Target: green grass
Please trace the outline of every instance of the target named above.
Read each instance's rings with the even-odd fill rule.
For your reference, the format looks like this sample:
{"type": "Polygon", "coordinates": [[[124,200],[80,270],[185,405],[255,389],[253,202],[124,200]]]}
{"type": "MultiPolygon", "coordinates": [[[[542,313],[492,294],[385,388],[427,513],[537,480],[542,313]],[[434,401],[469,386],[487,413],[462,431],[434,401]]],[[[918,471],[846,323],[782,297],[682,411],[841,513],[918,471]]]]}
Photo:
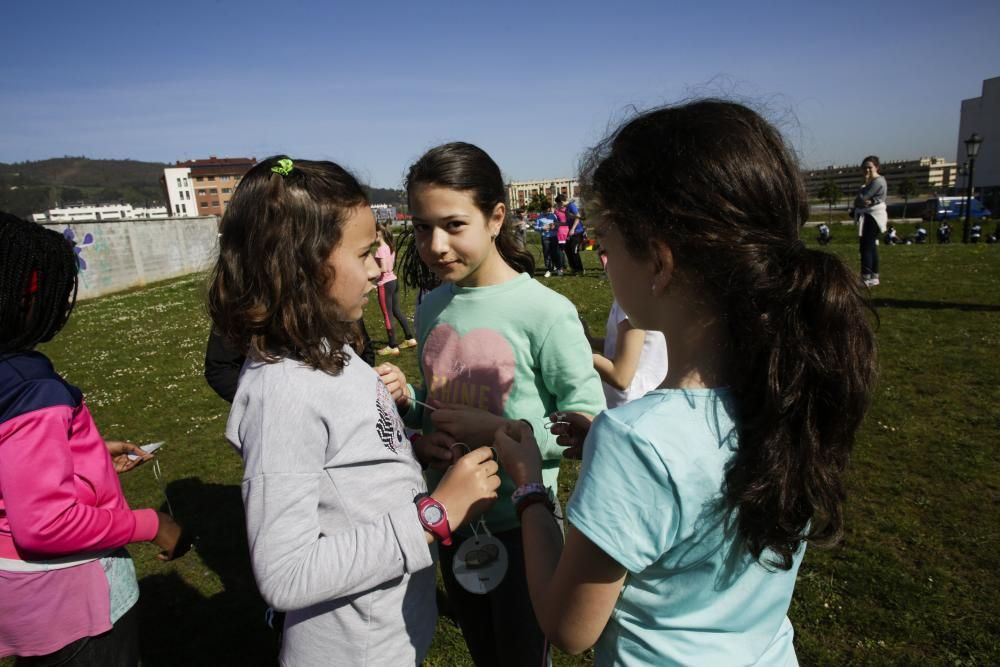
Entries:
{"type": "MultiPolygon", "coordinates": [[[[1000,360],[997,355],[1000,324],[1000,246],[935,245],[880,247],[882,284],[873,293],[880,317],[881,373],[876,401],[860,434],[851,469],[847,536],[843,546],[830,550],[811,549],[804,560],[790,614],[799,658],[803,665],[1000,665],[1000,607],[997,603],[1000,499],[997,435],[1000,430],[1000,360]]],[[[42,349],[69,380],[82,387],[104,437],[167,441],[159,456],[175,513],[196,538],[193,551],[176,562],[160,564],[151,545],[132,545],[140,580],[144,665],[274,665],[277,646],[262,622],[264,606],[256,594],[248,562],[239,490],[240,460],[222,437],[228,408],[204,383],[201,372],[208,322],[203,309],[204,276],[194,276],[79,304],[66,330],[42,349]]],[[[594,331],[602,331],[612,296],[592,253],[584,253],[591,275],[548,279],[546,283],[572,299],[594,331]]],[[[442,617],[427,666],[469,664],[461,636],[451,621],[442,617]]],[[[160,506],[164,498],[149,466],[121,478],[133,507],[160,506]]],[[[827,249],[858,265],[854,228],[834,227],[835,240],[827,249]]],[[[377,347],[386,343],[376,303],[365,318],[377,347]]],[[[412,349],[393,359],[412,377],[417,371],[412,349]]],[[[564,494],[576,478],[575,464],[566,463],[562,478],[564,494]]],[[[557,665],[590,664],[592,655],[579,658],[557,657],[557,665]]],[[[412,313],[413,293],[403,295],[407,310],[412,313]]],[[[806,242],[814,246],[815,230],[806,230],[806,242]]]]}

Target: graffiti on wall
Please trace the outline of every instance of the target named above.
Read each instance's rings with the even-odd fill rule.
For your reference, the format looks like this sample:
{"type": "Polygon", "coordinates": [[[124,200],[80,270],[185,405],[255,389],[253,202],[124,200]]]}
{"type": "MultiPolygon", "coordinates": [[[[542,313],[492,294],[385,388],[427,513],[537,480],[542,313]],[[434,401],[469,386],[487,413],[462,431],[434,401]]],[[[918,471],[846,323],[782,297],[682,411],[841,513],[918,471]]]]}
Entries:
{"type": "Polygon", "coordinates": [[[79,271],[87,271],[87,262],[83,255],[83,250],[94,244],[94,236],[90,233],[86,233],[80,243],[75,240],[76,234],[69,226],[62,231],[63,235],[73,246],[79,271]]]}

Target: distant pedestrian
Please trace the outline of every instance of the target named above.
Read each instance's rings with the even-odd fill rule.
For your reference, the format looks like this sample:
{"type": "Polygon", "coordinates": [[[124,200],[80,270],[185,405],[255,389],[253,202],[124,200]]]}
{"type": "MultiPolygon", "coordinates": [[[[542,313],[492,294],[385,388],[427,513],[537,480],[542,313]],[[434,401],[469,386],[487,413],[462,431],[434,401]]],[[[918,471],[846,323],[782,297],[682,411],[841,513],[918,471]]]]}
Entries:
{"type": "Polygon", "coordinates": [[[566,215],[569,228],[569,237],[567,243],[567,254],[570,267],[574,274],[582,275],[584,271],[580,252],[584,245],[586,238],[585,229],[584,225],[577,202],[575,200],[569,202],[566,207],[566,215]]]}
{"type": "Polygon", "coordinates": [[[400,307],[397,277],[393,270],[396,256],[395,244],[389,223],[385,222],[377,224],[379,246],[374,255],[381,271],[377,284],[379,304],[387,334],[388,341],[386,346],[377,351],[380,356],[400,354],[400,348],[409,348],[417,346],[417,342],[413,336],[410,323],[400,307]],[[397,347],[395,333],[392,324],[393,316],[402,327],[404,339],[397,347]]]}
{"type": "Polygon", "coordinates": [[[568,261],[566,250],[567,244],[569,237],[569,226],[567,217],[566,202],[566,197],[561,194],[556,197],[556,205],[554,211],[557,220],[556,235],[558,247],[558,254],[560,262],[560,266],[557,271],[557,275],[563,275],[563,270],[566,266],[568,261]]]}
{"type": "Polygon", "coordinates": [[[940,224],[937,230],[937,237],[938,243],[943,244],[950,243],[951,231],[951,225],[943,220],[940,224]]]}
{"type": "Polygon", "coordinates": [[[829,244],[832,238],[830,227],[825,223],[821,223],[818,228],[818,235],[817,240],[820,245],[825,245],[829,244]]]}
{"type": "Polygon", "coordinates": [[[973,222],[970,231],[970,242],[975,243],[979,243],[981,239],[982,235],[982,228],[981,223],[977,222],[973,222]]]}
{"type": "Polygon", "coordinates": [[[879,285],[879,261],[877,243],[879,234],[886,232],[888,221],[886,207],[887,185],[884,177],[879,174],[879,157],[871,155],[864,158],[862,165],[865,180],[854,200],[852,212],[858,227],[860,253],[861,257],[861,278],[866,286],[873,287],[879,285]]]}
{"type": "Polygon", "coordinates": [[[546,205],[542,213],[536,218],[535,225],[541,236],[543,255],[545,267],[544,277],[548,278],[555,272],[561,274],[562,270],[562,260],[559,254],[556,228],[557,220],[553,213],[550,205],[546,205]]]}

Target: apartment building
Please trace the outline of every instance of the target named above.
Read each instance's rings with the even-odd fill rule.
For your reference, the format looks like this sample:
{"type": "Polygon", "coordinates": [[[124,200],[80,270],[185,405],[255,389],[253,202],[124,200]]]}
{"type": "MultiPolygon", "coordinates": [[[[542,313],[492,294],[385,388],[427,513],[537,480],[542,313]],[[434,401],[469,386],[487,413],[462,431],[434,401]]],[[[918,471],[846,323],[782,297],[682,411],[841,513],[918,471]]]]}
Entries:
{"type": "Polygon", "coordinates": [[[166,207],[134,208],[129,204],[99,204],[97,205],[81,205],[61,207],[47,210],[43,213],[32,213],[32,220],[39,223],[62,222],[109,221],[144,219],[164,219],[170,217],[166,207]]]}
{"type": "Polygon", "coordinates": [[[569,178],[558,178],[545,180],[512,182],[507,185],[509,206],[513,209],[525,209],[534,194],[543,194],[553,201],[560,194],[564,195],[568,201],[578,197],[579,185],[577,180],[569,178]]]}
{"type": "MultiPolygon", "coordinates": [[[[956,185],[957,164],[942,157],[922,157],[917,159],[905,160],[882,160],[879,171],[886,179],[890,195],[895,195],[900,183],[911,178],[916,183],[919,193],[934,193],[943,194],[950,193],[956,185]]],[[[845,198],[853,195],[864,182],[860,161],[856,164],[832,166],[821,169],[803,170],[802,174],[810,197],[816,197],[819,190],[826,182],[833,181],[844,194],[845,198]]]]}
{"type": "MultiPolygon", "coordinates": [[[[965,142],[973,133],[978,133],[983,140],[975,161],[972,185],[987,207],[996,212],[1000,207],[1000,77],[994,77],[982,81],[982,93],[980,97],[961,100],[960,122],[956,148],[956,157],[959,162],[967,162],[967,154],[965,142]]],[[[965,194],[968,184],[964,177],[959,182],[960,194],[965,194]]]]}
{"type": "Polygon", "coordinates": [[[164,173],[160,180],[172,217],[194,217],[198,216],[197,204],[194,198],[194,191],[189,167],[175,167],[164,169],[164,173]]]}
{"type": "MultiPolygon", "coordinates": [[[[235,190],[237,184],[246,172],[256,164],[256,158],[220,158],[212,156],[207,159],[190,160],[176,163],[176,167],[163,170],[168,192],[171,182],[176,187],[177,171],[188,170],[188,180],[194,199],[195,215],[211,215],[222,216],[235,190]],[[166,175],[168,171],[172,172],[170,176],[166,175]]],[[[187,204],[190,200],[175,200],[168,197],[172,208],[178,204],[187,204]]]]}

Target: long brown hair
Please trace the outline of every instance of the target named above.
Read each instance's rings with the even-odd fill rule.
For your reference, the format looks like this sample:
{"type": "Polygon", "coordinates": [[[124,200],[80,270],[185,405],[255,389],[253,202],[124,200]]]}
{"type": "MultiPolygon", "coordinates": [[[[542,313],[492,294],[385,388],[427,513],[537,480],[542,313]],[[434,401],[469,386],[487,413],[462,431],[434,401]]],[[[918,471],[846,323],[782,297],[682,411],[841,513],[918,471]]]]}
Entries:
{"type": "MultiPolygon", "coordinates": [[[[503,203],[508,210],[495,242],[498,252],[509,266],[519,272],[534,273],[534,258],[517,239],[509,209],[501,169],[483,149],[469,143],[454,142],[435,147],[427,152],[410,167],[405,182],[408,198],[412,198],[414,189],[421,185],[431,185],[470,193],[479,211],[489,220],[498,203],[503,203]]],[[[399,265],[404,284],[430,290],[440,282],[420,259],[412,233],[401,235],[399,240],[400,254],[399,265]]]]}
{"type": "Polygon", "coordinates": [[[219,257],[212,274],[208,295],[209,312],[216,330],[242,353],[272,363],[284,357],[293,357],[316,369],[336,375],[348,360],[342,345],[355,342],[357,335],[354,323],[342,322],[327,293],[330,282],[335,279],[335,270],[328,266],[328,257],[340,241],[343,223],[353,209],[369,204],[363,188],[352,174],[333,162],[296,160],[286,176],[271,170],[286,156],[274,156],[256,165],[241,180],[221,222],[219,257]]]}
{"type": "Polygon", "coordinates": [[[788,570],[802,541],[831,544],[843,536],[844,474],[856,432],[868,407],[876,376],[876,348],[870,309],[858,279],[835,255],[805,248],[797,235],[808,214],[808,202],[797,163],[778,131],[750,108],[726,101],[703,100],[644,112],[623,125],[589,153],[582,170],[584,199],[621,232],[634,256],[649,257],[651,239],[659,239],[672,249],[680,279],[699,284],[704,295],[724,316],[728,331],[738,447],[726,472],[723,502],[745,545],[754,558],[788,570]]]}

